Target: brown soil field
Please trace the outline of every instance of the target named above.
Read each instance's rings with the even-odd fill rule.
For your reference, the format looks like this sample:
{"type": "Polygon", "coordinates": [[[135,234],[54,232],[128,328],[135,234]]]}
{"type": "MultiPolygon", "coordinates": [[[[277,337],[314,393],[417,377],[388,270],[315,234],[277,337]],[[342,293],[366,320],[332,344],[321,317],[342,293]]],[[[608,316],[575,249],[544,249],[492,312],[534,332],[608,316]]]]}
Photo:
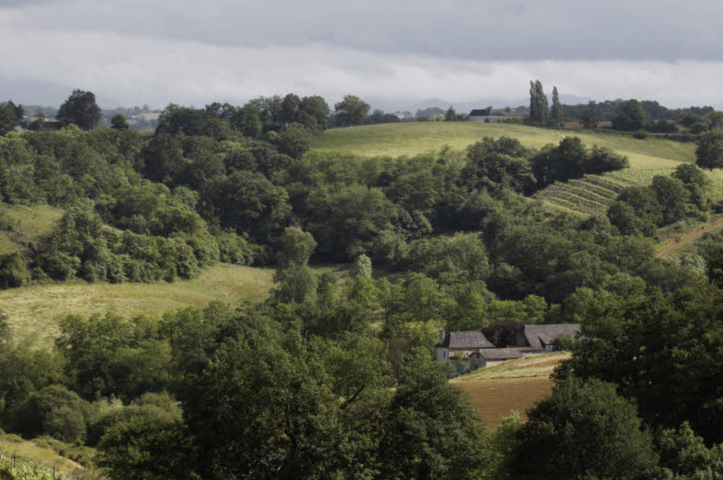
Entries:
{"type": "Polygon", "coordinates": [[[527,419],[526,412],[537,401],[550,393],[553,382],[548,378],[518,378],[503,380],[485,380],[456,383],[473,399],[473,404],[480,414],[488,427],[495,428],[499,425],[504,417],[508,416],[514,411],[518,411],[522,419],[527,419]]]}

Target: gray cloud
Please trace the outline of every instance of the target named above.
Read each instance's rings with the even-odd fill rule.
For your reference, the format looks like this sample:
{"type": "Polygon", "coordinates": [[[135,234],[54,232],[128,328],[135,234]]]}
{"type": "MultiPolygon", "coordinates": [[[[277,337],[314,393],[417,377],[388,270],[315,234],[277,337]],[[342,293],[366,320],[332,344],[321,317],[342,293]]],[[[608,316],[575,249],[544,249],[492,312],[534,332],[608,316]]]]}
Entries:
{"type": "Polygon", "coordinates": [[[77,88],[93,89],[105,105],[146,103],[159,106],[169,102],[202,104],[214,100],[240,102],[255,96],[293,91],[303,94],[319,93],[333,100],[349,92],[388,102],[414,102],[435,97],[457,102],[486,98],[524,98],[530,78],[540,78],[550,88],[555,83],[563,93],[596,98],[635,97],[652,98],[673,105],[721,103],[717,81],[723,73],[723,33],[715,23],[723,10],[723,4],[693,0],[684,6],[669,0],[610,0],[603,2],[560,0],[537,1],[525,0],[352,0],[205,0],[64,0],[32,1],[0,0],[0,44],[14,46],[0,50],[0,64],[5,65],[0,80],[0,94],[25,102],[63,100],[57,92],[77,88]]]}
{"type": "Polygon", "coordinates": [[[672,61],[680,59],[720,60],[723,55],[723,32],[717,24],[723,13],[723,3],[709,0],[690,0],[684,6],[677,0],[609,0],[605,1],[557,0],[538,1],[526,0],[330,0],[207,0],[129,0],[112,2],[99,0],[58,0],[46,6],[27,2],[28,8],[16,10],[13,21],[34,28],[105,31],[131,35],[146,35],[160,38],[192,40],[216,45],[246,47],[295,46],[305,43],[325,43],[339,47],[384,53],[430,55],[479,60],[536,60],[543,59],[576,60],[619,59],[672,61]]]}

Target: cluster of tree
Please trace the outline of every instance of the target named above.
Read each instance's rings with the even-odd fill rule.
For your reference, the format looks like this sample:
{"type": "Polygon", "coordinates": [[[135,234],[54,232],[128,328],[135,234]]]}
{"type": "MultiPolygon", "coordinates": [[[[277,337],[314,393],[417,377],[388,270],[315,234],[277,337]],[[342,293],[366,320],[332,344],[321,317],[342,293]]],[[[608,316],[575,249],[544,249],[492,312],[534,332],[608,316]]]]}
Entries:
{"type": "MultiPolygon", "coordinates": [[[[723,292],[700,275],[692,286],[667,294],[622,271],[604,286],[578,289],[579,279],[571,279],[574,290],[555,308],[534,295],[517,302],[496,300],[484,287],[495,274],[479,235],[463,234],[413,244],[408,273],[400,283],[373,278],[369,257],[359,256],[350,279],[342,283],[327,274],[317,279],[306,266],[316,243],[310,235],[295,227],[285,230],[280,245],[277,287],[269,301],[236,309],[216,303],[203,310],[191,308],[164,315],[163,319],[67,316],[53,352],[10,342],[7,328],[0,329],[0,421],[3,428],[30,438],[41,435],[98,446],[100,462],[110,478],[221,478],[272,475],[283,478],[477,478],[542,479],[562,476],[623,479],[695,478],[721,470],[723,447],[706,447],[719,441],[715,380],[719,374],[717,321],[723,292]],[[575,321],[583,324],[584,339],[559,371],[553,393],[530,410],[528,423],[512,416],[495,433],[486,429],[459,389],[451,384],[429,354],[439,327],[480,330],[496,313],[503,319],[513,316],[526,322],[575,321]]],[[[653,250],[633,247],[633,240],[608,234],[608,256],[625,257],[627,265],[651,261],[653,250]]],[[[535,258],[534,265],[551,265],[566,256],[578,257],[572,248],[586,237],[582,235],[559,247],[558,259],[535,258]]],[[[584,222],[593,236],[605,236],[598,220],[584,222]]],[[[547,252],[551,245],[531,241],[530,248],[547,252]]],[[[547,235],[562,229],[551,226],[547,235]]]]}
{"type": "Polygon", "coordinates": [[[643,235],[655,237],[659,227],[690,219],[705,220],[710,209],[705,189],[707,180],[703,172],[693,164],[684,164],[677,167],[671,177],[659,175],[654,177],[650,187],[627,187],[620,192],[617,199],[608,209],[607,215],[611,222],[623,235],[643,235]]]}
{"type": "MultiPolygon", "coordinates": [[[[568,104],[563,105],[564,114],[565,118],[581,120],[584,118],[584,113],[592,106],[595,111],[599,121],[612,121],[625,107],[625,105],[628,101],[621,99],[598,102],[591,102],[587,104],[568,105],[568,104]]],[[[702,107],[693,107],[674,109],[670,109],[661,105],[656,101],[643,100],[640,103],[646,118],[653,121],[657,120],[680,121],[682,117],[688,114],[692,114],[700,116],[704,116],[715,111],[713,107],[708,106],[702,107]]]]}
{"type": "Polygon", "coordinates": [[[3,136],[12,130],[23,122],[25,114],[24,109],[21,105],[17,105],[11,101],[0,103],[0,136],[3,136]]]}
{"type": "Polygon", "coordinates": [[[564,110],[559,97],[557,86],[553,87],[552,100],[552,105],[550,106],[542,84],[539,80],[534,81],[530,81],[530,97],[529,116],[526,123],[542,127],[558,127],[563,126],[564,120],[564,110]]]}

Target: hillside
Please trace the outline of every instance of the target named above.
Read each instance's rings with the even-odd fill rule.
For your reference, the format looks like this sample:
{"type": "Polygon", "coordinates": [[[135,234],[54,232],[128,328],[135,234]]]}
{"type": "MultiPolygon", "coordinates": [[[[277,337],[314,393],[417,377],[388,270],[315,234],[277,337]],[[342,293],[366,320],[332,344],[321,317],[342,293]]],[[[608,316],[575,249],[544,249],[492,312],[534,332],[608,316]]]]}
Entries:
{"type": "Polygon", "coordinates": [[[489,124],[468,122],[450,123],[445,122],[433,123],[406,123],[373,125],[329,130],[319,137],[313,148],[321,150],[343,150],[366,156],[386,155],[393,156],[420,154],[439,149],[446,145],[456,149],[463,149],[486,136],[499,137],[504,135],[516,138],[528,147],[539,148],[549,143],[557,143],[566,135],[578,136],[587,145],[597,144],[608,147],[628,156],[633,167],[643,168],[658,167],[673,167],[680,162],[693,162],[695,158],[694,153],[694,144],[675,142],[652,138],[638,140],[630,137],[582,131],[557,130],[506,124],[489,124]]]}
{"type": "MultiPolygon", "coordinates": [[[[551,204],[584,214],[603,213],[622,188],[629,186],[647,186],[655,175],[669,175],[678,164],[695,162],[695,145],[654,138],[640,140],[621,135],[603,134],[582,130],[566,130],[544,129],[519,125],[472,123],[441,123],[407,123],[376,125],[330,130],[320,137],[314,147],[320,150],[346,150],[361,155],[371,156],[380,155],[414,155],[436,150],[446,146],[456,149],[463,149],[486,136],[496,137],[509,136],[517,139],[527,147],[540,148],[549,143],[557,143],[566,136],[577,136],[588,146],[597,145],[610,148],[628,157],[632,168],[628,170],[601,175],[593,175],[566,183],[554,184],[534,196],[551,204]]],[[[708,175],[716,186],[716,195],[723,195],[723,176],[716,172],[708,175]]]]}
{"type": "Polygon", "coordinates": [[[11,253],[25,249],[27,245],[35,241],[44,234],[50,231],[53,225],[62,215],[63,211],[48,205],[26,206],[16,206],[0,205],[0,215],[4,216],[12,225],[11,231],[8,231],[0,229],[0,255],[11,253]]]}
{"type": "MultiPolygon", "coordinates": [[[[272,287],[274,270],[270,268],[257,268],[226,264],[220,264],[202,271],[200,277],[192,280],[147,284],[131,283],[119,284],[97,283],[92,284],[83,282],[32,286],[15,289],[0,290],[0,304],[4,313],[9,316],[11,326],[18,338],[35,340],[40,345],[49,345],[57,333],[57,321],[70,314],[90,315],[95,313],[103,314],[109,311],[121,313],[125,315],[160,315],[164,312],[189,306],[204,307],[213,301],[222,301],[230,303],[264,300],[272,287]]],[[[313,268],[318,274],[333,271],[342,276],[347,268],[342,266],[324,266],[313,268]]]]}

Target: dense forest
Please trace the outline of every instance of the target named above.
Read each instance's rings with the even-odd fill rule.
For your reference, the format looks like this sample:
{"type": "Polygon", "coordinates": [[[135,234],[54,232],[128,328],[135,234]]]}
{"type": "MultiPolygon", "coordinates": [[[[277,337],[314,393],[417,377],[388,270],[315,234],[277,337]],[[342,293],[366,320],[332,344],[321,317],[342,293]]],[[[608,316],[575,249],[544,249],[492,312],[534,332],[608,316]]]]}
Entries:
{"type": "MultiPolygon", "coordinates": [[[[15,226],[1,212],[10,205],[50,204],[66,212],[50,233],[21,252],[0,257],[0,289],[52,282],[169,282],[196,277],[202,269],[219,262],[276,267],[275,288],[266,302],[182,309],[156,319],[115,314],[65,317],[52,350],[40,349],[14,338],[6,318],[0,314],[0,427],[27,438],[47,436],[96,453],[94,461],[109,479],[227,478],[490,479],[703,479],[723,476],[722,404],[718,383],[723,332],[723,235],[709,235],[691,253],[668,260],[655,257],[654,241],[659,228],[722,211],[711,199],[705,175],[695,164],[680,165],[671,176],[656,176],[650,187],[625,188],[605,215],[585,217],[544,205],[530,196],[553,183],[627,168],[628,159],[609,149],[584,144],[572,135],[536,151],[511,138],[483,138],[463,152],[450,149],[413,157],[367,157],[311,150],[314,138],[329,127],[331,109],[320,96],[258,98],[243,106],[212,104],[199,109],[168,105],[150,137],[128,129],[118,116],[112,127],[94,128],[100,115],[85,92],[75,92],[59,112],[66,126],[57,132],[11,132],[0,138],[0,228],[11,231],[15,226]],[[431,355],[440,330],[475,330],[512,321],[524,323],[582,323],[583,338],[569,345],[573,357],[558,368],[553,393],[531,409],[527,423],[511,416],[495,431],[490,430],[431,355]],[[308,265],[321,262],[352,263],[350,279],[315,274],[308,265]]],[[[332,125],[359,125],[370,107],[349,95],[333,109],[332,125]]],[[[701,167],[720,168],[723,135],[712,131],[701,138],[698,154],[701,167]]]]}

